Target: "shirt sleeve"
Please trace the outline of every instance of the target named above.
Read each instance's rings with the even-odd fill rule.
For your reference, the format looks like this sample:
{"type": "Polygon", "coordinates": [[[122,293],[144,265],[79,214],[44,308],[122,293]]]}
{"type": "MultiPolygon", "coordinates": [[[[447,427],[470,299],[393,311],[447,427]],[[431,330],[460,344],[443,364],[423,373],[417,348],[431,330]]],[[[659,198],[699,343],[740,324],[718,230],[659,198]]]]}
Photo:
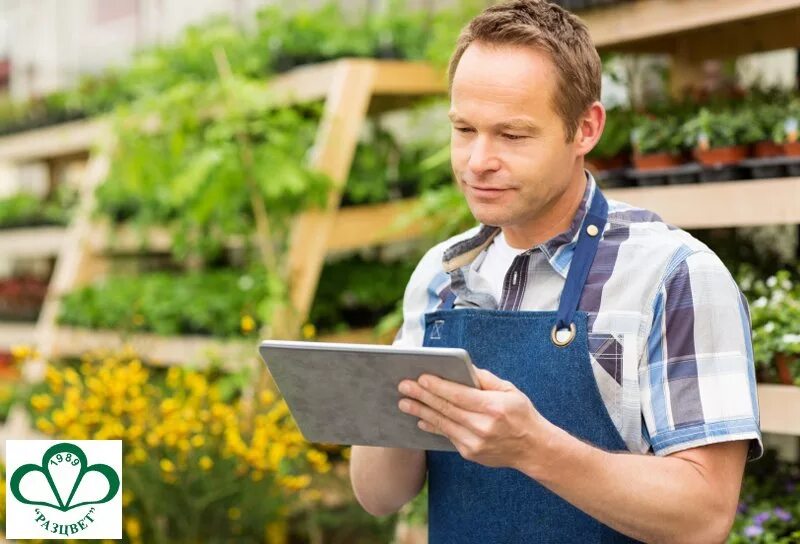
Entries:
{"type": "Polygon", "coordinates": [[[403,324],[398,331],[392,344],[397,346],[414,347],[422,347],[424,338],[424,316],[426,312],[434,310],[443,301],[442,297],[449,293],[449,277],[442,268],[442,258],[445,242],[430,249],[421,259],[411,276],[404,292],[403,305],[403,324]]]}
{"type": "Polygon", "coordinates": [[[749,309],[745,298],[721,260],[709,250],[690,254],[665,278],[654,298],[652,326],[640,365],[639,376],[643,418],[643,431],[655,454],[663,456],[682,450],[725,441],[750,440],[748,459],[758,459],[763,453],[751,335],[749,309]]]}

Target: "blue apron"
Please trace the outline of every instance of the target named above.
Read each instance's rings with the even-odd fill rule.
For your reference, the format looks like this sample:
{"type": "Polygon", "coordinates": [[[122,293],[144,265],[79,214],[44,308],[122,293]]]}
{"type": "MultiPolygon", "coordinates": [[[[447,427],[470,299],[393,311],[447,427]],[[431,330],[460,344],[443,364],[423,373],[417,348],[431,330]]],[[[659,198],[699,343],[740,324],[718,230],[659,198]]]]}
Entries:
{"type": "MultiPolygon", "coordinates": [[[[592,372],[588,345],[586,312],[578,311],[578,305],[608,214],[607,202],[597,187],[578,240],[557,311],[511,311],[472,309],[453,309],[453,296],[441,310],[425,314],[424,347],[459,347],[467,350],[475,365],[511,382],[531,399],[537,410],[552,423],[581,439],[607,451],[629,451],[609,416],[592,372]]],[[[632,543],[636,541],[612,529],[586,514],[516,469],[488,467],[466,460],[456,452],[426,451],[429,492],[429,544],[546,543],[632,543]]]]}

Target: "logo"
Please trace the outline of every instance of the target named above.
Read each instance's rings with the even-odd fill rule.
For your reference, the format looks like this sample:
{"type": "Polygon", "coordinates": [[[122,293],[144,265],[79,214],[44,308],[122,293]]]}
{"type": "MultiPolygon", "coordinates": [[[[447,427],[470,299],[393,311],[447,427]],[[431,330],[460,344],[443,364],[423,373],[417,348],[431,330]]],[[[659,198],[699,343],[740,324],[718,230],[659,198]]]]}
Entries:
{"type": "Polygon", "coordinates": [[[7,497],[6,536],[10,539],[39,538],[121,538],[121,441],[71,441],[67,442],[28,440],[10,440],[6,442],[7,462],[7,497]],[[27,463],[33,459],[41,459],[40,463],[27,463]]]}

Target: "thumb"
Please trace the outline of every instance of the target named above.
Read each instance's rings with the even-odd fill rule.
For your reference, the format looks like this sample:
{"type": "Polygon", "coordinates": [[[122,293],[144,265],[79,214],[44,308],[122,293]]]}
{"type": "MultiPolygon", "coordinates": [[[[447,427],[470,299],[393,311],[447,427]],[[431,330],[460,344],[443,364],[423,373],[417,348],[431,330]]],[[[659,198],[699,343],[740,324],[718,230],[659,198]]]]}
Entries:
{"type": "Polygon", "coordinates": [[[487,370],[475,367],[480,385],[482,390],[488,390],[507,391],[512,390],[516,387],[512,383],[502,379],[487,370]]]}

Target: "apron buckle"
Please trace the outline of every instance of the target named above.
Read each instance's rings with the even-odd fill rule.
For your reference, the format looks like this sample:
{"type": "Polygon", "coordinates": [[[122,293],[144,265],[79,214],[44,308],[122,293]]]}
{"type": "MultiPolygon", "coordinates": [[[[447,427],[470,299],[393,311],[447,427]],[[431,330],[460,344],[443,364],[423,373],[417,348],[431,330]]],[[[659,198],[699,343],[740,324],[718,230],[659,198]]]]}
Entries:
{"type": "Polygon", "coordinates": [[[559,347],[564,347],[572,342],[576,335],[576,327],[574,323],[570,323],[569,329],[556,330],[558,324],[554,325],[551,331],[551,339],[554,344],[559,347]],[[568,337],[563,337],[565,336],[558,334],[565,331],[569,332],[568,333],[568,337]]]}

